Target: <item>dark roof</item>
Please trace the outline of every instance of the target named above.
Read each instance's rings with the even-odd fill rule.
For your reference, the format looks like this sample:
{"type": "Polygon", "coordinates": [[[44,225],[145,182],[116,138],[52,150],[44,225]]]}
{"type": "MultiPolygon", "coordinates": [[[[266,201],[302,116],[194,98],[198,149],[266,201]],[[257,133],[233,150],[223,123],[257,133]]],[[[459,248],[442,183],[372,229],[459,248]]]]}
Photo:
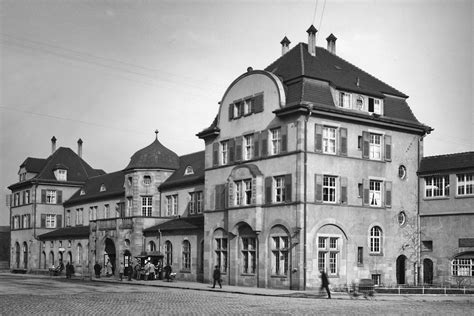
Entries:
{"type": "Polygon", "coordinates": [[[89,226],[77,226],[75,227],[68,227],[55,230],[38,236],[39,240],[46,240],[60,238],[68,238],[72,239],[79,238],[88,238],[89,234],[89,226]]]}
{"type": "Polygon", "coordinates": [[[418,172],[419,175],[423,175],[444,172],[454,171],[469,170],[474,171],[474,152],[464,152],[462,153],[458,153],[435,156],[430,156],[422,158],[418,172]]]}
{"type": "Polygon", "coordinates": [[[27,172],[35,173],[39,173],[44,166],[46,162],[46,159],[29,157],[20,165],[20,169],[24,167],[27,172]]]}
{"type": "Polygon", "coordinates": [[[210,126],[206,128],[200,132],[195,135],[199,137],[201,138],[204,138],[212,134],[218,133],[219,132],[219,128],[217,126],[218,116],[217,114],[210,126]]]}
{"type": "Polygon", "coordinates": [[[149,232],[155,232],[159,230],[163,232],[168,231],[185,230],[204,229],[204,216],[195,216],[193,217],[182,217],[176,218],[171,220],[151,227],[143,230],[144,233],[149,232]]]}
{"type": "Polygon", "coordinates": [[[179,157],[179,168],[164,182],[160,185],[160,189],[167,189],[173,187],[186,185],[190,185],[198,183],[204,184],[204,169],[205,151],[200,151],[195,153],[190,154],[179,157]],[[188,166],[192,167],[194,173],[189,175],[185,175],[185,171],[188,166]]]}
{"type": "Polygon", "coordinates": [[[156,139],[153,143],[146,147],[136,152],[131,158],[130,162],[124,170],[137,169],[178,169],[179,165],[179,159],[176,153],[175,153],[164,146],[156,139]]]}
{"type": "Polygon", "coordinates": [[[83,187],[79,190],[68,200],[64,204],[66,207],[73,204],[82,203],[86,201],[96,200],[100,200],[111,196],[120,195],[124,195],[124,171],[118,171],[111,173],[94,177],[87,179],[83,187]],[[100,189],[103,184],[106,190],[101,192],[100,189]],[[85,194],[81,195],[81,190],[84,190],[85,194]]]}

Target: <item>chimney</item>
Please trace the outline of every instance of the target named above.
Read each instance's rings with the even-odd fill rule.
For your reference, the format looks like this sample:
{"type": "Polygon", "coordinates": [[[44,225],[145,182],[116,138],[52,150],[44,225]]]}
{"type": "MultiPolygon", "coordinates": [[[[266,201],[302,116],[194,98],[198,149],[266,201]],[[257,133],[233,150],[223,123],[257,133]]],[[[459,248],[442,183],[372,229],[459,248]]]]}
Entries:
{"type": "Polygon", "coordinates": [[[336,55],[336,41],[337,39],[332,33],[326,38],[327,42],[327,50],[331,53],[335,55],[336,55]]]}
{"type": "Polygon", "coordinates": [[[316,37],[317,29],[313,26],[315,25],[311,25],[307,31],[308,35],[308,51],[312,56],[316,56],[316,37]]]}
{"type": "Polygon", "coordinates": [[[81,138],[79,138],[78,142],[77,140],[78,148],[77,152],[78,156],[82,158],[82,146],[83,142],[81,138]]]}
{"type": "Polygon", "coordinates": [[[281,43],[282,47],[282,55],[286,54],[289,50],[289,44],[291,43],[289,39],[285,36],[280,43],[281,43]]]}
{"type": "Polygon", "coordinates": [[[53,154],[56,150],[56,140],[57,140],[54,135],[51,139],[51,153],[53,154]]]}

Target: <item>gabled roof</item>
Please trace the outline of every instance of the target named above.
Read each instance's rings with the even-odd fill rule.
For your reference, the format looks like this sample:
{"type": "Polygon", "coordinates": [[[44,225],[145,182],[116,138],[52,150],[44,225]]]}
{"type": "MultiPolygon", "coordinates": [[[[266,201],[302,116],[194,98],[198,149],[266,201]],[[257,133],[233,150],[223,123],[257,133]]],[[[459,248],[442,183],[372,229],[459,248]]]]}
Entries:
{"type": "Polygon", "coordinates": [[[186,230],[193,230],[204,229],[204,216],[195,216],[193,217],[184,217],[176,218],[171,220],[151,227],[143,230],[144,233],[155,232],[159,230],[163,232],[169,231],[186,230]]]}
{"type": "Polygon", "coordinates": [[[83,187],[79,190],[68,200],[64,204],[65,207],[75,204],[82,203],[86,201],[99,200],[105,199],[114,196],[124,195],[125,192],[124,187],[124,171],[118,171],[111,173],[94,177],[87,179],[83,187]],[[100,191],[101,185],[104,185],[105,191],[100,191]],[[81,195],[81,191],[85,191],[83,195],[81,195]]]}
{"type": "Polygon", "coordinates": [[[87,238],[88,240],[89,234],[89,226],[76,226],[74,227],[68,227],[55,230],[38,236],[39,240],[46,240],[62,238],[74,239],[83,238],[87,238]]]}
{"type": "Polygon", "coordinates": [[[160,190],[167,189],[172,187],[188,185],[196,184],[200,183],[204,184],[204,169],[205,151],[200,151],[195,153],[190,154],[179,157],[179,168],[164,182],[159,186],[160,190]],[[193,174],[185,174],[187,167],[191,167],[193,171],[193,174]]]}
{"type": "Polygon", "coordinates": [[[170,169],[174,170],[179,167],[179,163],[177,154],[167,148],[160,143],[156,137],[154,142],[148,146],[138,151],[132,156],[128,165],[124,170],[141,169],[170,169]]]}
{"type": "Polygon", "coordinates": [[[466,170],[467,171],[474,172],[474,152],[462,152],[464,153],[445,154],[447,155],[430,156],[422,158],[419,169],[417,173],[420,175],[425,175],[445,172],[466,170]]]}
{"type": "Polygon", "coordinates": [[[42,169],[44,166],[46,162],[46,159],[28,157],[20,166],[20,168],[26,168],[24,169],[28,172],[35,173],[39,173],[42,169]]]}

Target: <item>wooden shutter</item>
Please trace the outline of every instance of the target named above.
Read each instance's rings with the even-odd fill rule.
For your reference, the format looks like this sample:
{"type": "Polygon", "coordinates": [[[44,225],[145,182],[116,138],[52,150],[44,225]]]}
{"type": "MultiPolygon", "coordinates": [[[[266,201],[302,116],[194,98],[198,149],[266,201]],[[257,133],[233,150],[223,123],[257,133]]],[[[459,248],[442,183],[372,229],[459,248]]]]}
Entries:
{"type": "Polygon", "coordinates": [[[263,130],[260,135],[261,145],[261,157],[266,157],[268,154],[268,130],[263,130]]]}
{"type": "Polygon", "coordinates": [[[385,184],[385,206],[390,208],[392,205],[392,182],[390,181],[386,181],[385,184]]]}
{"type": "Polygon", "coordinates": [[[323,131],[323,125],[319,124],[315,124],[315,152],[322,152],[322,147],[323,147],[322,143],[323,131]]]}
{"type": "Polygon", "coordinates": [[[283,153],[287,152],[288,148],[288,128],[286,124],[285,124],[281,126],[281,152],[283,153]]]}
{"type": "Polygon", "coordinates": [[[315,174],[315,201],[318,202],[322,202],[323,198],[323,175],[321,174],[315,174]]]}
{"type": "Polygon", "coordinates": [[[363,204],[365,205],[369,205],[369,193],[370,195],[369,188],[369,180],[367,179],[363,179],[363,204]]]}
{"type": "Polygon", "coordinates": [[[368,159],[369,158],[370,140],[370,133],[365,131],[363,131],[362,138],[362,158],[368,159]]]}
{"type": "Polygon", "coordinates": [[[256,95],[253,100],[253,105],[252,109],[253,113],[256,113],[263,112],[264,98],[264,97],[263,93],[256,95]]]}
{"type": "Polygon", "coordinates": [[[257,192],[257,183],[256,178],[253,178],[252,181],[252,194],[251,203],[254,205],[256,205],[257,199],[256,200],[257,192]]]}
{"type": "Polygon", "coordinates": [[[387,161],[391,161],[392,159],[392,155],[391,153],[392,149],[391,140],[391,136],[387,135],[384,136],[385,152],[385,160],[387,161]]]}
{"type": "Polygon", "coordinates": [[[266,177],[265,180],[265,203],[269,204],[272,203],[272,188],[273,178],[271,177],[266,177]]]}
{"type": "Polygon", "coordinates": [[[235,161],[239,161],[243,160],[243,152],[242,147],[243,141],[243,137],[237,137],[235,140],[235,161]]]}
{"type": "Polygon", "coordinates": [[[46,226],[46,214],[41,214],[41,228],[45,228],[46,226]]]}
{"type": "Polygon", "coordinates": [[[215,186],[215,209],[224,209],[225,207],[225,184],[220,184],[215,186]]]}
{"type": "Polygon", "coordinates": [[[62,215],[56,215],[56,226],[57,228],[61,228],[62,226],[62,215]]]}
{"type": "Polygon", "coordinates": [[[233,207],[234,205],[234,185],[232,181],[229,181],[227,185],[228,193],[228,205],[229,207],[233,207]]]}
{"type": "Polygon", "coordinates": [[[229,139],[228,144],[228,162],[229,164],[234,162],[235,160],[235,139],[229,139]]]}
{"type": "Polygon", "coordinates": [[[46,203],[46,190],[42,189],[44,190],[41,190],[41,203],[46,203]]]}
{"type": "Polygon", "coordinates": [[[214,144],[213,142],[213,166],[218,166],[219,164],[219,142],[215,142],[214,144]]]}
{"type": "Polygon", "coordinates": [[[61,190],[57,190],[56,192],[57,196],[57,204],[62,204],[62,192],[61,190]]]}
{"type": "Polygon", "coordinates": [[[260,136],[260,132],[256,132],[254,135],[254,153],[253,158],[258,158],[260,154],[259,150],[260,136]]]}
{"type": "Polygon", "coordinates": [[[290,174],[286,174],[284,178],[284,182],[285,188],[284,187],[285,197],[285,202],[291,202],[292,200],[292,175],[290,174]]]}
{"type": "Polygon", "coordinates": [[[339,131],[340,140],[339,153],[342,156],[347,156],[347,149],[348,151],[347,144],[347,128],[340,128],[339,131]]]}
{"type": "Polygon", "coordinates": [[[229,113],[228,117],[229,115],[229,121],[231,121],[234,117],[233,118],[234,110],[234,104],[229,104],[228,113],[229,113]]]}
{"type": "Polygon", "coordinates": [[[347,192],[348,188],[348,179],[345,177],[341,177],[340,180],[340,185],[341,191],[340,200],[341,204],[347,204],[348,200],[347,192]]]}

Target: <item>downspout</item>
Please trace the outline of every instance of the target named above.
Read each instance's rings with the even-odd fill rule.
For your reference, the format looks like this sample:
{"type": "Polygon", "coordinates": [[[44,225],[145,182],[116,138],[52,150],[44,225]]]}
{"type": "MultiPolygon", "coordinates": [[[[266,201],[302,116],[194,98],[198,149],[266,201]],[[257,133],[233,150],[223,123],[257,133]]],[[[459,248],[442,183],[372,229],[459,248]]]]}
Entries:
{"type": "MultiPolygon", "coordinates": [[[[415,280],[415,284],[418,285],[420,280],[421,262],[420,249],[421,251],[421,227],[420,210],[421,200],[420,202],[421,196],[420,187],[420,180],[417,175],[417,219],[416,223],[417,239],[416,251],[417,263],[417,272],[416,270],[417,275],[415,280]]],[[[418,157],[417,166],[418,171],[420,167],[421,157],[420,152],[421,148],[421,144],[426,134],[424,134],[419,138],[418,142],[417,159],[418,157]]]]}
{"type": "Polygon", "coordinates": [[[311,106],[307,106],[307,113],[305,117],[304,126],[304,175],[303,182],[304,180],[303,186],[304,184],[303,193],[303,262],[303,290],[306,290],[307,270],[307,237],[306,235],[307,231],[306,226],[307,228],[307,125],[309,118],[311,114],[311,106]]]}

